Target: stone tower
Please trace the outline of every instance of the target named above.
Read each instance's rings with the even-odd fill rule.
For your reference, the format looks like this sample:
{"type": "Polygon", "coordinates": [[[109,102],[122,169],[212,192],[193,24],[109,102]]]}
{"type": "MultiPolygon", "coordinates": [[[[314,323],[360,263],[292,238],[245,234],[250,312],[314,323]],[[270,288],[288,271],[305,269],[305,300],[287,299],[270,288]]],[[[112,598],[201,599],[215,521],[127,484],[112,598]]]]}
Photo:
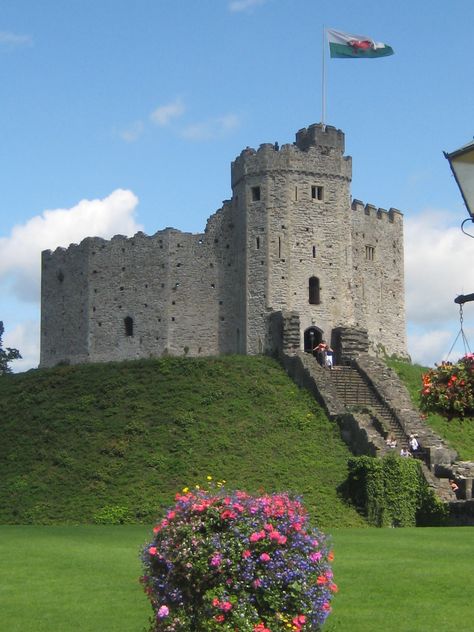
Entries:
{"type": "Polygon", "coordinates": [[[42,325],[40,366],[51,366],[61,362],[89,362],[128,359],[166,354],[200,356],[230,353],[259,354],[279,347],[271,323],[276,313],[289,312],[296,315],[295,345],[307,350],[322,337],[331,342],[335,328],[348,327],[367,330],[372,352],[383,348],[388,354],[406,355],[403,272],[403,217],[395,208],[388,211],[350,200],[351,158],[344,156],[344,133],[332,127],[313,125],[297,132],[295,144],[262,144],[258,150],[244,149],[231,165],[232,197],[208,220],[205,233],[195,235],[168,228],[148,237],[140,232],[132,238],[117,236],[110,241],[88,237],[81,244],[42,253],[42,325]]]}
{"type": "Polygon", "coordinates": [[[340,130],[315,125],[297,132],[295,144],[279,146],[270,144],[261,145],[258,151],[244,150],[232,166],[233,200],[245,225],[246,243],[246,268],[244,277],[246,302],[246,353],[262,353],[266,334],[266,313],[282,310],[293,310],[299,313],[302,332],[312,327],[329,339],[332,327],[354,321],[354,303],[351,289],[352,271],[350,182],[351,178],[351,159],[344,156],[344,135],[340,130]]]}

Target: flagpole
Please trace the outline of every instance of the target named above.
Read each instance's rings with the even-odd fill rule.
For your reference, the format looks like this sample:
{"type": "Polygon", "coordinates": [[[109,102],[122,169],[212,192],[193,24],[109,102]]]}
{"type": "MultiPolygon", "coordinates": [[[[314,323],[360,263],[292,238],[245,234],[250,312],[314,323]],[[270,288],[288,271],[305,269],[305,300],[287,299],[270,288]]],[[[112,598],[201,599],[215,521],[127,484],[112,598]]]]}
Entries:
{"type": "Polygon", "coordinates": [[[326,30],[323,24],[323,32],[322,43],[323,47],[322,56],[322,119],[321,121],[323,130],[324,132],[326,120],[326,41],[326,30]]]}

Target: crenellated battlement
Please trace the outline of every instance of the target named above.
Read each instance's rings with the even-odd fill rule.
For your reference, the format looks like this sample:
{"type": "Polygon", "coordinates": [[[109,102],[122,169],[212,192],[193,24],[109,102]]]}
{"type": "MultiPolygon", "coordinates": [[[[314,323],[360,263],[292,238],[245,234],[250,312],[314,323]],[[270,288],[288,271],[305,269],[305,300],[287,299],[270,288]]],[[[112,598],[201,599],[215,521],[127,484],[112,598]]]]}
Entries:
{"type": "Polygon", "coordinates": [[[345,143],[343,132],[333,127],[315,124],[297,131],[296,142],[292,144],[285,144],[280,147],[278,143],[262,143],[257,150],[248,147],[241,152],[231,165],[231,176],[233,188],[239,184],[243,178],[271,172],[318,173],[327,177],[341,177],[350,180],[352,176],[352,159],[343,155],[345,143]]]}
{"type": "Polygon", "coordinates": [[[313,124],[307,128],[303,128],[296,133],[296,145],[303,151],[307,151],[312,147],[323,149],[331,149],[343,155],[345,150],[345,136],[342,131],[332,126],[328,126],[320,124],[313,124]]]}
{"type": "Polygon", "coordinates": [[[403,221],[403,213],[397,209],[391,208],[388,210],[376,207],[377,206],[368,203],[364,204],[361,200],[353,199],[351,206],[352,210],[366,216],[381,220],[387,221],[391,223],[403,221]]]}
{"type": "Polygon", "coordinates": [[[120,234],[115,235],[111,238],[107,239],[100,237],[86,237],[78,243],[72,243],[67,247],[58,247],[53,251],[49,249],[43,251],[42,254],[44,260],[72,255],[76,257],[82,254],[85,256],[94,255],[96,251],[102,250],[112,247],[123,247],[127,250],[144,242],[151,244],[162,241],[164,239],[169,240],[174,238],[181,239],[198,239],[204,234],[185,232],[172,227],[167,227],[158,231],[152,235],[148,235],[142,231],[139,231],[130,237],[120,234]]]}

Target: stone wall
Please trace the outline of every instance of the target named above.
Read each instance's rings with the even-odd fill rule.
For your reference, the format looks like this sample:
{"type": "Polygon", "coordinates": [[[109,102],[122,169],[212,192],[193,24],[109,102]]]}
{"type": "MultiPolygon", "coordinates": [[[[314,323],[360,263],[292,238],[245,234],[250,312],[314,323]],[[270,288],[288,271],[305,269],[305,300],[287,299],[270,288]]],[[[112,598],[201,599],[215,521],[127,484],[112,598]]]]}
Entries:
{"type": "Polygon", "coordinates": [[[74,245],[67,249],[59,248],[53,254],[49,251],[42,252],[42,272],[41,293],[42,299],[41,322],[41,366],[51,366],[74,359],[78,362],[87,362],[89,358],[88,352],[89,326],[88,318],[89,312],[89,242],[85,241],[80,246],[74,245]]]}
{"type": "Polygon", "coordinates": [[[406,335],[404,323],[405,306],[404,299],[403,215],[395,209],[388,211],[363,204],[356,200],[352,204],[352,226],[353,290],[355,297],[354,326],[367,329],[372,350],[384,352],[389,355],[406,356],[406,335]]]}

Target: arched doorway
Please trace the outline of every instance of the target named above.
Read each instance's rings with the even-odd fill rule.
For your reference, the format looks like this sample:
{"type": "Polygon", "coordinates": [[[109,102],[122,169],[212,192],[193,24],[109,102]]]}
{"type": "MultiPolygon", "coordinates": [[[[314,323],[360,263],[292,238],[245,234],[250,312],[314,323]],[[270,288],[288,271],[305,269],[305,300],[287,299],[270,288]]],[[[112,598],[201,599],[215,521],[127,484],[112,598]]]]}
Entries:
{"type": "Polygon", "coordinates": [[[312,353],[313,348],[321,342],[323,338],[322,336],[323,332],[318,328],[313,326],[306,329],[304,333],[304,351],[308,353],[312,353]]]}

